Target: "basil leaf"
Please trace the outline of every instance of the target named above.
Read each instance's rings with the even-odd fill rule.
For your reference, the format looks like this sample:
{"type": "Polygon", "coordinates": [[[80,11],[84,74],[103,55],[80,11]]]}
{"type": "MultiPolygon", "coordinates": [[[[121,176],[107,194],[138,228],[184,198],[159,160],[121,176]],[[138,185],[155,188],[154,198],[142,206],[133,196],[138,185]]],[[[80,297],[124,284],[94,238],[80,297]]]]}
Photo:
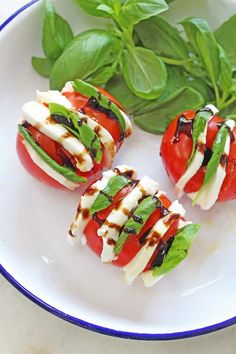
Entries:
{"type": "Polygon", "coordinates": [[[123,230],[119,236],[119,237],[115,246],[114,251],[115,255],[117,255],[121,252],[124,245],[126,241],[130,234],[131,233],[137,235],[139,234],[142,228],[143,227],[150,216],[155,210],[160,201],[159,199],[152,196],[148,197],[146,197],[138,206],[125,224],[123,230]],[[139,221],[135,220],[140,220],[140,223],[139,221]]]}
{"type": "Polygon", "coordinates": [[[235,14],[228,20],[221,25],[214,33],[217,41],[222,47],[225,51],[227,55],[232,66],[233,70],[236,70],[236,40],[235,42],[236,34],[236,14],[235,14]]]}
{"type": "Polygon", "coordinates": [[[89,78],[86,80],[93,85],[102,86],[108,82],[112,77],[114,74],[116,70],[116,65],[112,66],[105,66],[100,69],[96,72],[89,78]]]}
{"type": "Polygon", "coordinates": [[[168,6],[164,0],[145,0],[147,1],[139,0],[126,0],[123,5],[120,12],[119,17],[120,20],[123,25],[126,26],[128,25],[131,26],[136,24],[142,20],[149,18],[165,11],[168,9],[168,6]]]}
{"type": "Polygon", "coordinates": [[[107,14],[111,16],[115,13],[114,12],[113,8],[104,4],[100,5],[97,7],[97,10],[99,10],[106,13],[107,14]]]}
{"type": "Polygon", "coordinates": [[[100,6],[103,5],[107,6],[108,5],[112,6],[112,0],[105,0],[107,1],[101,0],[76,0],[80,7],[89,14],[93,16],[108,18],[111,17],[109,12],[107,12],[101,9],[100,6]]]}
{"type": "Polygon", "coordinates": [[[151,50],[140,47],[129,47],[129,49],[124,51],[123,60],[123,72],[125,80],[130,90],[138,96],[145,99],[153,99],[159,97],[163,92],[166,86],[167,76],[166,68],[162,61],[151,50]]]}
{"type": "Polygon", "coordinates": [[[222,47],[218,45],[219,51],[220,68],[219,81],[218,79],[219,86],[226,96],[229,92],[231,88],[232,84],[232,68],[230,63],[223,48],[222,47]]]}
{"type": "Polygon", "coordinates": [[[223,124],[217,134],[213,144],[212,151],[212,155],[210,160],[207,165],[206,170],[206,171],[203,183],[195,199],[195,201],[196,201],[201,192],[202,188],[210,182],[214,176],[218,167],[220,163],[221,156],[223,155],[224,151],[225,144],[229,133],[228,128],[225,124],[223,124]]]}
{"type": "Polygon", "coordinates": [[[63,106],[55,103],[50,103],[49,105],[50,115],[61,115],[67,118],[69,122],[73,123],[75,129],[73,129],[69,126],[65,124],[65,128],[77,137],[81,142],[89,151],[92,158],[94,158],[97,163],[100,163],[102,158],[102,149],[100,141],[96,133],[85,123],[81,120],[76,112],[71,111],[67,109],[63,106]]]}
{"type": "Polygon", "coordinates": [[[219,48],[214,36],[209,27],[207,21],[201,18],[194,17],[190,17],[181,22],[183,26],[190,43],[199,55],[201,59],[203,65],[207,71],[212,82],[214,87],[216,86],[220,71],[219,48]]]}
{"type": "Polygon", "coordinates": [[[157,16],[141,22],[135,27],[135,31],[140,39],[143,45],[147,48],[152,50],[159,55],[177,59],[188,59],[189,55],[188,54],[189,50],[187,44],[180,35],[177,29],[171,26],[167,21],[160,17],[157,16]]]}
{"type": "Polygon", "coordinates": [[[50,87],[53,89],[61,89],[67,81],[77,79],[77,78],[84,79],[89,77],[95,73],[99,69],[115,60],[115,55],[119,49],[119,41],[109,32],[105,30],[90,30],[81,33],[74,38],[66,48],[62,54],[55,63],[52,71],[50,75],[50,87]]]}
{"type": "Polygon", "coordinates": [[[192,160],[196,150],[198,139],[201,133],[203,133],[208,122],[208,121],[212,115],[212,113],[211,111],[202,109],[203,110],[199,110],[196,114],[193,123],[193,128],[192,139],[193,143],[192,147],[192,151],[188,161],[188,165],[190,164],[192,160]]]}
{"type": "Polygon", "coordinates": [[[186,110],[191,109],[197,109],[202,105],[204,101],[200,93],[193,89],[189,87],[184,87],[174,92],[172,96],[169,96],[168,100],[162,103],[162,102],[154,109],[142,114],[137,113],[134,118],[134,122],[142,129],[148,132],[155,134],[163,134],[169,124],[177,115],[186,110]],[[162,118],[165,117],[165,119],[162,118]]]}
{"type": "Polygon", "coordinates": [[[33,67],[38,74],[45,77],[49,77],[51,71],[53,66],[53,61],[47,58],[44,58],[32,57],[32,61],[31,62],[33,67]]]}
{"type": "Polygon", "coordinates": [[[70,181],[77,183],[80,182],[87,182],[87,178],[78,175],[72,170],[66,167],[60,165],[49,156],[35,141],[27,130],[27,129],[22,126],[23,125],[18,125],[19,131],[22,136],[31,146],[38,154],[49,166],[62,175],[70,181]]]}
{"type": "Polygon", "coordinates": [[[169,272],[176,267],[179,263],[183,261],[187,255],[191,246],[193,240],[200,229],[200,225],[196,224],[189,224],[178,230],[178,232],[175,237],[170,249],[166,257],[161,266],[153,268],[152,273],[154,277],[160,276],[165,274],[169,272]]]}
{"type": "Polygon", "coordinates": [[[54,60],[58,58],[67,45],[73,38],[73,33],[71,28],[67,21],[65,20],[55,12],[54,7],[49,0],[44,0],[44,4],[45,12],[43,27],[43,35],[42,42],[43,50],[46,56],[50,59],[54,60]]]}
{"type": "Polygon", "coordinates": [[[95,214],[95,213],[105,209],[111,205],[113,201],[112,197],[116,196],[119,191],[124,187],[132,183],[132,181],[124,176],[122,175],[116,175],[110,179],[107,185],[104,190],[100,191],[100,192],[90,208],[90,213],[91,215],[95,214]]]}
{"type": "Polygon", "coordinates": [[[73,82],[73,87],[76,92],[80,92],[83,95],[87,97],[93,97],[98,101],[100,105],[106,109],[111,110],[115,115],[120,125],[120,127],[123,133],[125,133],[125,129],[126,129],[124,118],[119,109],[118,106],[104,95],[93,86],[81,80],[78,79],[73,82]]]}
{"type": "Polygon", "coordinates": [[[199,77],[196,77],[192,76],[188,78],[185,84],[190,87],[191,87],[200,93],[204,99],[204,104],[206,104],[215,100],[215,97],[214,92],[211,87],[207,84],[205,80],[199,77]]]}

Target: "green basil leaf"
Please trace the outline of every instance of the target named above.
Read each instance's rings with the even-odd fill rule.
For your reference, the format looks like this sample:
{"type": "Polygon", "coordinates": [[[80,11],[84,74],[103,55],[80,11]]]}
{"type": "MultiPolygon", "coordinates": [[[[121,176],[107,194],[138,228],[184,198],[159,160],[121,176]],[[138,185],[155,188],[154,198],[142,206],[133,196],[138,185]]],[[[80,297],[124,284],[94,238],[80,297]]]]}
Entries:
{"type": "Polygon", "coordinates": [[[138,206],[125,224],[123,230],[120,234],[114,249],[114,253],[117,255],[121,252],[124,245],[126,241],[130,234],[129,230],[133,230],[132,234],[138,235],[142,228],[143,227],[150,216],[155,210],[160,201],[159,199],[152,196],[148,197],[146,197],[138,206]],[[140,222],[138,221],[136,220],[140,220],[140,222]]]}
{"type": "Polygon", "coordinates": [[[187,44],[180,35],[177,29],[171,26],[167,21],[160,17],[157,16],[141,22],[135,27],[135,31],[138,35],[143,45],[147,48],[152,50],[159,55],[177,59],[188,59],[189,55],[188,54],[189,50],[187,44]]]}
{"type": "Polygon", "coordinates": [[[156,108],[145,113],[141,114],[136,113],[136,115],[134,118],[134,122],[142,129],[148,132],[155,134],[163,134],[169,124],[177,115],[186,110],[191,109],[197,109],[202,106],[204,102],[203,98],[200,93],[192,88],[188,87],[184,87],[174,92],[165,102],[159,104],[156,108]]]}
{"type": "Polygon", "coordinates": [[[129,25],[130,26],[134,25],[141,21],[156,15],[165,11],[169,8],[168,7],[167,3],[163,0],[145,0],[147,1],[139,0],[126,0],[123,5],[120,13],[119,18],[122,24],[125,26],[129,25]]]}
{"type": "Polygon", "coordinates": [[[212,151],[212,156],[206,167],[206,171],[203,183],[195,199],[195,201],[196,201],[202,190],[203,186],[207,185],[212,179],[213,178],[220,163],[221,156],[223,155],[224,151],[224,149],[227,137],[229,133],[228,128],[225,124],[223,124],[217,134],[213,144],[212,151]]]}
{"type": "Polygon", "coordinates": [[[95,214],[95,213],[105,209],[111,205],[113,200],[112,201],[112,197],[116,196],[119,191],[124,187],[132,183],[132,181],[124,176],[122,175],[116,175],[110,179],[107,185],[104,190],[100,191],[97,197],[93,203],[90,209],[90,213],[91,215],[95,214]]]}
{"type": "Polygon", "coordinates": [[[73,38],[73,33],[71,28],[67,21],[65,20],[55,12],[54,6],[48,0],[44,0],[45,16],[44,15],[43,31],[42,44],[44,53],[48,58],[53,60],[57,59],[68,44],[73,38]]]}
{"type": "Polygon", "coordinates": [[[51,89],[61,89],[67,81],[79,78],[82,79],[86,79],[92,75],[105,65],[111,62],[115,58],[115,54],[119,51],[119,41],[108,31],[98,29],[100,30],[90,30],[81,33],[73,39],[55,63],[50,76],[50,85],[51,89]]]}
{"type": "Polygon", "coordinates": [[[77,183],[82,182],[87,182],[87,178],[78,175],[72,170],[66,167],[60,165],[49,156],[35,141],[27,130],[27,129],[22,126],[23,125],[18,125],[19,131],[22,136],[31,146],[38,154],[49,166],[62,175],[70,181],[77,183]]]}
{"type": "Polygon", "coordinates": [[[130,90],[138,96],[145,99],[151,99],[158,98],[163,92],[166,86],[167,76],[167,72],[165,66],[158,56],[155,55],[151,50],[140,47],[129,47],[129,49],[124,51],[123,60],[123,72],[125,80],[130,90]]]}
{"type": "Polygon", "coordinates": [[[201,18],[191,17],[187,19],[180,23],[183,25],[186,34],[190,43],[199,55],[201,59],[203,66],[205,67],[214,86],[216,86],[219,76],[220,71],[219,48],[214,36],[209,27],[207,21],[201,18]]]}
{"type": "Polygon", "coordinates": [[[53,66],[53,61],[47,58],[44,58],[32,57],[32,65],[36,72],[40,75],[44,77],[49,77],[51,71],[53,66]]]}
{"type": "Polygon", "coordinates": [[[116,104],[110,100],[93,86],[81,80],[77,79],[73,82],[73,87],[75,91],[79,92],[83,95],[87,97],[93,97],[97,99],[100,105],[107,109],[111,110],[115,115],[120,125],[122,132],[125,133],[125,129],[126,129],[124,118],[120,111],[120,110],[116,104]]]}
{"type": "Polygon", "coordinates": [[[97,9],[98,10],[102,11],[111,16],[112,16],[114,12],[113,8],[104,4],[102,4],[98,6],[97,9]]]}
{"type": "Polygon", "coordinates": [[[89,14],[93,16],[99,17],[103,17],[107,18],[111,17],[109,12],[107,12],[101,9],[100,8],[101,5],[106,5],[106,6],[110,5],[111,8],[112,4],[112,0],[88,0],[76,0],[80,7],[89,14]]]}
{"type": "Polygon", "coordinates": [[[223,48],[219,45],[218,44],[219,52],[220,68],[219,81],[218,79],[219,86],[226,96],[229,92],[231,88],[232,84],[232,69],[231,65],[223,48]]]}
{"type": "Polygon", "coordinates": [[[85,123],[81,120],[76,112],[71,111],[67,109],[63,106],[55,103],[50,103],[49,105],[50,115],[57,114],[66,117],[69,121],[73,123],[75,129],[70,128],[69,126],[65,125],[65,128],[77,137],[81,142],[89,151],[92,158],[94,158],[97,163],[100,163],[102,158],[102,150],[101,143],[96,133],[85,123]]]}
{"type": "Polygon", "coordinates": [[[217,41],[222,47],[225,51],[227,55],[232,66],[233,70],[236,70],[236,40],[235,42],[236,34],[236,14],[235,14],[228,20],[221,25],[214,33],[217,41]]]}
{"type": "Polygon", "coordinates": [[[113,76],[116,70],[116,65],[112,66],[112,65],[108,66],[105,66],[100,69],[96,72],[89,78],[86,80],[93,85],[102,86],[106,84],[113,76]]]}
{"type": "Polygon", "coordinates": [[[193,123],[193,129],[192,138],[193,142],[192,151],[188,161],[188,165],[190,164],[192,160],[196,150],[198,139],[201,133],[203,133],[210,117],[212,116],[212,112],[206,109],[201,109],[203,110],[199,110],[196,114],[193,123]]]}
{"type": "Polygon", "coordinates": [[[206,104],[215,100],[215,97],[214,92],[211,87],[207,84],[205,80],[199,77],[196,77],[192,76],[188,78],[185,84],[186,85],[193,88],[194,89],[200,93],[204,99],[204,104],[206,104]]]}
{"type": "Polygon", "coordinates": [[[166,257],[161,266],[153,268],[152,273],[155,277],[163,275],[169,272],[177,266],[181,262],[185,259],[188,253],[191,246],[193,240],[200,229],[200,225],[196,224],[190,224],[178,230],[178,232],[175,237],[170,249],[166,257]]]}

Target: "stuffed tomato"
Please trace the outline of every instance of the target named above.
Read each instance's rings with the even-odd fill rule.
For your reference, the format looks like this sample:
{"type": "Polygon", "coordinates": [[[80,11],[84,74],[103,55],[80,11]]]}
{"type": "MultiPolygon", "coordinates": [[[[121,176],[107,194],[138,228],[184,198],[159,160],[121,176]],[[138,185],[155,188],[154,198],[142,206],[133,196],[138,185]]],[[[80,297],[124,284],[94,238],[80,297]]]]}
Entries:
{"type": "Polygon", "coordinates": [[[162,140],[160,152],[162,159],[168,174],[175,184],[178,197],[185,193],[193,200],[193,204],[197,204],[204,210],[210,209],[216,202],[231,200],[236,198],[236,135],[235,120],[225,120],[217,115],[218,111],[213,105],[209,105],[204,108],[197,111],[187,111],[179,115],[168,127],[162,140]]]}
{"type": "Polygon", "coordinates": [[[125,281],[130,284],[140,275],[142,276],[145,286],[150,286],[157,282],[163,275],[173,269],[186,257],[192,241],[198,230],[199,226],[185,220],[185,210],[178,201],[171,202],[166,196],[164,192],[160,191],[158,183],[147,176],[138,180],[134,169],[126,165],[122,165],[102,173],[103,177],[99,179],[88,188],[81,197],[77,211],[68,233],[68,241],[74,245],[77,240],[81,239],[82,243],[86,243],[96,254],[100,256],[103,263],[111,263],[122,268],[125,274],[125,281]]]}
{"type": "Polygon", "coordinates": [[[55,187],[72,190],[91,182],[99,176],[104,168],[110,168],[114,158],[125,138],[131,134],[132,130],[130,121],[117,101],[105,91],[80,80],[67,83],[61,92],[54,90],[43,92],[37,91],[37,100],[29,102],[23,105],[23,112],[21,121],[18,126],[17,143],[17,153],[23,165],[29,173],[41,181],[55,187]]]}

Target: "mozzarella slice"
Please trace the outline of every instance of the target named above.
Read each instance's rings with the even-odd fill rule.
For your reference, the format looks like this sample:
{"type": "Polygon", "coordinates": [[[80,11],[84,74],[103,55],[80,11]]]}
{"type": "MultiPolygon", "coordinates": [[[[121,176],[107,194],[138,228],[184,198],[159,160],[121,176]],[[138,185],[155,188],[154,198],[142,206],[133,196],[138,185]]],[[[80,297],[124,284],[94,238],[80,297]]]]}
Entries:
{"type": "MultiPolygon", "coordinates": [[[[203,187],[198,198],[197,198],[196,202],[203,210],[207,210],[211,208],[215,203],[218,198],[222,184],[223,184],[226,174],[226,164],[223,168],[221,164],[218,166],[215,174],[211,181],[207,185],[203,186],[203,187]]],[[[231,138],[229,134],[228,135],[225,144],[224,149],[224,153],[227,157],[228,156],[230,151],[230,146],[231,138]]],[[[235,122],[233,120],[229,120],[224,123],[229,127],[229,128],[232,132],[235,126],[235,122]]],[[[196,195],[197,197],[198,192],[194,193],[189,193],[188,195],[191,199],[195,199],[196,195]]]]}
{"type": "Polygon", "coordinates": [[[61,184],[69,189],[74,190],[77,186],[78,188],[78,184],[72,182],[67,179],[62,175],[56,171],[41,158],[36,151],[32,148],[30,144],[24,140],[23,141],[23,145],[24,144],[26,149],[29,154],[30,157],[34,163],[44,171],[48,175],[61,184]]]}
{"type": "Polygon", "coordinates": [[[59,104],[61,105],[68,109],[71,109],[72,107],[72,106],[69,100],[58,91],[56,90],[50,90],[46,92],[42,92],[38,90],[36,92],[36,96],[37,100],[41,103],[48,103],[46,104],[53,103],[59,104]]]}
{"type": "Polygon", "coordinates": [[[129,171],[132,171],[132,178],[135,178],[137,172],[132,168],[126,165],[121,165],[116,167],[116,169],[103,172],[103,176],[102,179],[97,181],[89,187],[89,189],[81,197],[77,212],[71,225],[67,237],[68,240],[73,246],[80,237],[84,237],[83,233],[87,223],[91,220],[91,216],[88,211],[89,211],[93,203],[101,190],[105,189],[108,183],[111,178],[118,174],[122,174],[129,171]]]}
{"type": "Polygon", "coordinates": [[[73,89],[72,83],[73,82],[70,81],[66,82],[66,83],[63,88],[61,92],[74,92],[74,87],[73,89]]]}
{"type": "Polygon", "coordinates": [[[31,101],[23,105],[23,118],[34,127],[55,141],[59,143],[75,157],[76,162],[76,166],[83,172],[90,171],[93,167],[93,161],[87,150],[81,142],[75,137],[66,130],[62,125],[57,123],[52,119],[50,117],[50,113],[47,107],[35,101],[31,101]]]}
{"type": "MultiPolygon", "coordinates": [[[[183,194],[183,192],[184,188],[191,178],[195,175],[202,165],[202,163],[204,159],[204,152],[200,151],[197,149],[190,164],[187,168],[185,172],[180,178],[177,183],[175,187],[176,193],[178,198],[180,198],[183,194]]],[[[204,145],[206,144],[206,140],[208,125],[213,116],[218,112],[217,108],[213,105],[208,105],[204,108],[208,108],[212,111],[212,115],[208,120],[205,127],[204,131],[199,135],[197,142],[197,144],[204,145]]]]}
{"type": "Polygon", "coordinates": [[[113,209],[102,226],[98,229],[97,234],[103,238],[103,248],[101,256],[101,260],[106,263],[111,262],[115,257],[114,250],[114,246],[118,238],[121,228],[125,223],[128,219],[131,212],[134,208],[138,206],[138,203],[141,198],[146,195],[154,195],[158,188],[159,184],[155,181],[151,179],[147,176],[144,176],[139,182],[133,190],[124,198],[116,209],[113,209]]]}
{"type": "Polygon", "coordinates": [[[156,243],[151,241],[156,238],[155,235],[161,238],[165,235],[171,225],[168,221],[171,220],[172,214],[177,214],[183,217],[185,215],[185,211],[181,204],[177,201],[174,201],[169,208],[169,214],[158,220],[148,235],[147,234],[146,242],[135,256],[123,269],[125,273],[124,277],[126,282],[130,284],[136,279],[138,275],[142,273],[145,268],[153,255],[159,243],[158,239],[156,243]]]}

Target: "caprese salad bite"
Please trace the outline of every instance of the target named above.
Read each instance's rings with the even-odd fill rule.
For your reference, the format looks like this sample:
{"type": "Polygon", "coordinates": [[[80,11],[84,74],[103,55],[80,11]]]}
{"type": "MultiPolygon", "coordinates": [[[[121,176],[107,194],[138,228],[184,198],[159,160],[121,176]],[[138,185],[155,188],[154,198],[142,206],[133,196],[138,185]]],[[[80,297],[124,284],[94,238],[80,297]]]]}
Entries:
{"type": "Polygon", "coordinates": [[[179,115],[168,127],[163,137],[160,152],[162,159],[168,174],[175,184],[177,195],[180,198],[184,192],[193,200],[193,204],[198,204],[201,208],[206,210],[211,208],[217,202],[226,201],[236,198],[236,134],[235,121],[231,119],[225,120],[217,115],[218,111],[214,105],[209,105],[196,111],[186,111],[179,115]]]}
{"type": "Polygon", "coordinates": [[[125,138],[132,133],[131,123],[120,104],[112,96],[102,89],[93,86],[80,80],[66,83],[62,91],[51,90],[46,92],[37,91],[36,101],[30,101],[23,105],[22,117],[18,126],[17,143],[17,149],[18,155],[23,165],[29,173],[41,181],[53,186],[72,190],[78,188],[81,184],[90,183],[100,174],[104,168],[110,168],[114,158],[125,138]]]}
{"type": "Polygon", "coordinates": [[[145,286],[151,286],[163,276],[174,268],[186,257],[194,237],[198,231],[199,226],[185,220],[185,211],[182,205],[177,201],[171,202],[166,196],[164,192],[160,191],[158,183],[147,176],[140,179],[136,179],[136,171],[131,167],[122,165],[102,173],[103,177],[99,179],[88,188],[81,197],[76,214],[68,232],[68,241],[74,245],[80,239],[84,245],[86,243],[100,257],[103,263],[111,263],[122,268],[125,274],[125,281],[130,284],[140,275],[142,276],[145,286]]]}

